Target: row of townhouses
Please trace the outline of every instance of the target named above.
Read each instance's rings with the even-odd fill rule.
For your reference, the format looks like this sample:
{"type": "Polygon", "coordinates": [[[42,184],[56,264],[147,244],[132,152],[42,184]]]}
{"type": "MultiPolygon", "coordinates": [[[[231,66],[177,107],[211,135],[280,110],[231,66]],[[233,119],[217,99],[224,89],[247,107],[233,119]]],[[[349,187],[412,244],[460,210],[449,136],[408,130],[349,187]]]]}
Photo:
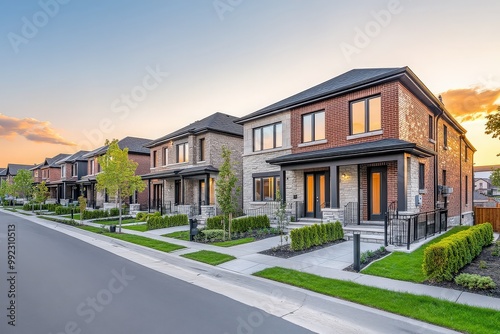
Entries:
{"type": "MultiPolygon", "coordinates": [[[[246,212],[258,210],[275,201],[279,193],[297,219],[307,217],[342,221],[351,207],[362,222],[381,222],[389,207],[403,213],[429,212],[439,208],[447,208],[449,224],[466,224],[472,221],[474,184],[473,159],[475,149],[465,136],[466,130],[455,120],[439,98],[435,97],[408,67],[395,68],[355,69],[240,118],[220,113],[214,114],[155,140],[127,137],[119,141],[119,147],[129,147],[129,157],[138,163],[137,173],[148,184],[145,191],[130,197],[129,204],[139,204],[142,210],[171,212],[180,208],[202,212],[216,207],[216,181],[222,161],[221,154],[223,145],[231,150],[234,168],[241,190],[240,207],[246,212]]],[[[81,151],[72,155],[60,154],[35,166],[10,165],[0,172],[0,178],[8,178],[20,168],[32,170],[35,182],[46,181],[52,200],[64,203],[75,200],[82,193],[91,207],[104,207],[109,197],[96,191],[96,176],[101,170],[96,158],[105,153],[108,147],[104,146],[90,152],[81,151]]]]}

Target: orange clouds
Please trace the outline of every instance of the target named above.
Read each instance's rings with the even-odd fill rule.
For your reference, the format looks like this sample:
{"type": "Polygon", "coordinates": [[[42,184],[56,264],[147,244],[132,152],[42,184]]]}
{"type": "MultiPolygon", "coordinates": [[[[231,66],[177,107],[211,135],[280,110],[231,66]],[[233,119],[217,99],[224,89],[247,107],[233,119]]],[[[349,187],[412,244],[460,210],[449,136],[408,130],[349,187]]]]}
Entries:
{"type": "Polygon", "coordinates": [[[55,132],[55,130],[50,127],[50,123],[41,121],[31,118],[25,118],[21,119],[0,114],[0,138],[11,138],[17,135],[22,136],[31,141],[37,142],[75,146],[76,144],[66,140],[61,136],[55,132]]]}
{"type": "Polygon", "coordinates": [[[497,110],[498,106],[495,103],[500,96],[500,89],[481,89],[477,87],[469,88],[449,90],[441,94],[447,110],[451,112],[453,116],[457,118],[457,120],[463,122],[468,121],[472,121],[476,119],[483,118],[485,115],[497,110]]]}

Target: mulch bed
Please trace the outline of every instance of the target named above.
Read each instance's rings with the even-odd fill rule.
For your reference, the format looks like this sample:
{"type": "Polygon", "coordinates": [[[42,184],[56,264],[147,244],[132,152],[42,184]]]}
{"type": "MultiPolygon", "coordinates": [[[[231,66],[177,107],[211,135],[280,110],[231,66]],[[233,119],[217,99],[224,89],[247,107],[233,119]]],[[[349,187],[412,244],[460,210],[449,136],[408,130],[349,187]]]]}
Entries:
{"type": "MultiPolygon", "coordinates": [[[[232,236],[231,240],[245,239],[244,238],[252,237],[257,241],[277,236],[279,236],[278,232],[272,233],[274,232],[260,232],[252,231],[250,232],[238,233],[237,237],[232,236]]],[[[205,239],[196,239],[193,241],[200,243],[207,244],[211,244],[214,242],[208,241],[203,240],[205,239]]],[[[226,241],[229,241],[229,238],[226,238],[226,241]]],[[[220,240],[219,240],[215,242],[220,242],[220,240]]]]}
{"type": "MultiPolygon", "coordinates": [[[[489,276],[496,284],[496,288],[489,290],[470,290],[467,288],[457,284],[453,281],[435,282],[424,282],[424,284],[447,288],[479,294],[493,297],[500,298],[500,256],[493,256],[492,253],[494,249],[494,245],[485,247],[480,255],[475,258],[471,263],[458,272],[460,273],[477,274],[483,276],[489,276]],[[486,268],[481,268],[480,265],[481,261],[486,261],[486,268]]],[[[500,238],[496,239],[500,241],[500,238]]]]}
{"type": "Polygon", "coordinates": [[[342,239],[332,242],[326,243],[322,245],[318,246],[314,246],[306,250],[296,251],[292,250],[290,244],[288,244],[281,246],[274,247],[270,249],[259,252],[261,254],[273,256],[283,258],[289,258],[303,254],[304,254],[327,247],[346,241],[342,239]]]}

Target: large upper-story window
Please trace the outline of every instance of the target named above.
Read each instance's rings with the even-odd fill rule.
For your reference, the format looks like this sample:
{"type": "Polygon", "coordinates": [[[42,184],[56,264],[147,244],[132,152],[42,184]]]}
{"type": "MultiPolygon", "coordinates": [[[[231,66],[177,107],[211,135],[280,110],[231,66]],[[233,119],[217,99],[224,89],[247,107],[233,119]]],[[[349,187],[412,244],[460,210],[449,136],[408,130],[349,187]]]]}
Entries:
{"type": "Polygon", "coordinates": [[[381,121],[381,96],[373,97],[351,102],[350,107],[350,131],[351,135],[359,134],[383,129],[382,128],[381,121]]]}
{"type": "Polygon", "coordinates": [[[326,113],[323,111],[318,112],[302,115],[302,140],[304,143],[307,142],[316,141],[320,140],[325,139],[325,114],[326,113]]]}
{"type": "Polygon", "coordinates": [[[153,150],[153,155],[152,159],[153,159],[152,163],[152,167],[154,168],[157,167],[157,150],[155,150],[154,152],[153,150]]]}
{"type": "Polygon", "coordinates": [[[446,125],[443,125],[443,144],[446,149],[448,146],[448,129],[446,125]]]}
{"type": "Polygon", "coordinates": [[[66,176],[66,167],[67,166],[63,165],[61,167],[61,178],[65,178],[66,176]]]}
{"type": "Polygon", "coordinates": [[[70,176],[77,176],[78,170],[77,163],[75,162],[72,166],[72,175],[70,176]]]}
{"type": "Polygon", "coordinates": [[[189,147],[188,143],[185,143],[177,145],[177,163],[189,162],[189,147]]]}
{"type": "Polygon", "coordinates": [[[282,147],[282,122],[277,123],[253,129],[253,147],[254,151],[260,151],[280,147],[282,147]]]}
{"type": "Polygon", "coordinates": [[[199,138],[199,161],[205,161],[205,138],[201,138],[200,140],[199,138]]]}

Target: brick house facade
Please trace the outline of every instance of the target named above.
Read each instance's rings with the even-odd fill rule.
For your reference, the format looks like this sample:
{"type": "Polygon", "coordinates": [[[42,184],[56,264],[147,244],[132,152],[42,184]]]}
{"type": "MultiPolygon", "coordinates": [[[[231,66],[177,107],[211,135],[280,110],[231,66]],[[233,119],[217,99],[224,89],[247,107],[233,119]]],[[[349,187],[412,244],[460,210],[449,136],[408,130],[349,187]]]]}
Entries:
{"type": "Polygon", "coordinates": [[[71,155],[56,162],[55,164],[59,166],[61,170],[60,175],[61,193],[59,203],[65,204],[77,201],[79,196],[81,195],[81,191],[80,187],[77,183],[84,176],[88,174],[88,160],[82,156],[90,152],[86,151],[79,151],[71,155]]]}
{"type": "MultiPolygon", "coordinates": [[[[220,113],[216,113],[144,145],[150,150],[150,169],[141,176],[150,184],[149,202],[149,211],[159,211],[163,213],[176,212],[184,212],[192,214],[199,214],[217,205],[216,196],[216,183],[220,167],[223,163],[222,156],[222,146],[227,147],[231,152],[231,158],[234,164],[233,168],[238,179],[237,187],[242,188],[242,164],[241,160],[243,143],[243,130],[242,126],[235,124],[236,117],[220,113]]],[[[241,195],[239,201],[241,206],[241,195]]]]}
{"type": "Polygon", "coordinates": [[[60,166],[55,163],[70,156],[69,154],[59,154],[51,158],[46,158],[41,164],[37,165],[30,169],[32,172],[34,183],[35,185],[44,181],[48,189],[49,195],[46,203],[59,203],[63,195],[63,188],[61,180],[61,170],[60,166]]]}
{"type": "MultiPolygon", "coordinates": [[[[97,191],[97,182],[96,178],[97,174],[101,172],[101,167],[98,162],[98,157],[106,153],[108,146],[105,145],[95,150],[85,154],[81,157],[87,159],[87,173],[77,182],[81,187],[80,191],[87,200],[87,206],[94,208],[103,208],[106,204],[113,207],[115,202],[110,193],[109,195],[102,191],[97,191]]],[[[135,172],[136,175],[140,175],[149,170],[149,150],[143,146],[152,140],[149,139],[132,137],[128,136],[117,142],[120,149],[128,148],[128,155],[129,159],[138,163],[138,166],[135,172]]],[[[127,204],[139,204],[141,209],[146,209],[148,201],[148,190],[146,185],[145,191],[134,193],[129,199],[124,202],[127,204]]]]}
{"type": "MultiPolygon", "coordinates": [[[[353,70],[246,116],[237,121],[245,127],[245,154],[243,160],[245,179],[245,203],[255,204],[257,196],[259,201],[273,200],[269,184],[272,177],[278,178],[280,190],[287,202],[294,203],[299,216],[343,220],[346,206],[356,207],[361,221],[372,222],[383,220],[388,207],[395,206],[401,213],[417,213],[447,207],[450,224],[468,223],[472,221],[473,158],[474,148],[465,136],[465,129],[456,122],[439,99],[434,96],[408,67],[398,68],[353,70]],[[279,147],[255,148],[255,139],[260,140],[260,127],[273,124],[281,118],[280,133],[275,132],[274,136],[280,135],[279,147]],[[259,192],[270,196],[260,197],[259,192]],[[264,179],[268,185],[263,188],[264,179]]],[[[267,130],[266,140],[271,140],[271,131],[267,130]]]]}

